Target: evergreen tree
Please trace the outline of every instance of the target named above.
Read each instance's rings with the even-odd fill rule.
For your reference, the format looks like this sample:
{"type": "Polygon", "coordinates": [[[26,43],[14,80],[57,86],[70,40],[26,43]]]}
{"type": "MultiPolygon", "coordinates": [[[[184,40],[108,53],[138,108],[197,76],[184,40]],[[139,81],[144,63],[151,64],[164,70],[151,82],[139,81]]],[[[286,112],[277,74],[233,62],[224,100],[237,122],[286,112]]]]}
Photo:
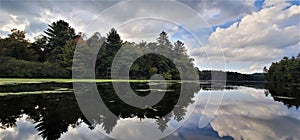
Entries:
{"type": "Polygon", "coordinates": [[[166,32],[162,31],[159,35],[158,39],[157,37],[158,46],[157,51],[168,56],[170,56],[170,51],[172,48],[173,47],[171,41],[170,43],[169,38],[166,32]]]}
{"type": "Polygon", "coordinates": [[[158,36],[157,40],[159,44],[160,45],[168,47],[171,47],[172,45],[170,41],[169,42],[169,38],[166,32],[164,31],[163,31],[159,34],[159,38],[158,36]]]}
{"type": "Polygon", "coordinates": [[[118,48],[116,47],[121,47],[122,43],[122,41],[120,35],[118,34],[116,29],[112,28],[110,32],[107,34],[106,45],[109,45],[109,47],[114,47],[118,48]]]}
{"type": "Polygon", "coordinates": [[[50,54],[46,54],[52,56],[47,59],[52,62],[56,62],[62,59],[63,58],[58,57],[62,52],[63,45],[64,47],[66,43],[66,42],[70,40],[75,38],[76,34],[75,35],[75,30],[71,27],[68,25],[70,24],[62,20],[58,20],[60,21],[54,22],[50,25],[47,25],[50,27],[44,32],[46,35],[46,36],[48,43],[46,49],[45,47],[45,52],[50,54]]]}
{"type": "Polygon", "coordinates": [[[174,43],[174,49],[175,53],[180,54],[186,55],[187,51],[185,47],[184,48],[184,43],[178,40],[176,41],[178,42],[174,43]]]}
{"type": "Polygon", "coordinates": [[[98,56],[96,63],[96,75],[97,77],[101,77],[110,78],[111,74],[111,65],[115,56],[118,51],[122,46],[123,42],[121,39],[120,35],[118,34],[116,29],[112,28],[110,32],[107,35],[106,41],[103,43],[99,51],[98,56]]]}

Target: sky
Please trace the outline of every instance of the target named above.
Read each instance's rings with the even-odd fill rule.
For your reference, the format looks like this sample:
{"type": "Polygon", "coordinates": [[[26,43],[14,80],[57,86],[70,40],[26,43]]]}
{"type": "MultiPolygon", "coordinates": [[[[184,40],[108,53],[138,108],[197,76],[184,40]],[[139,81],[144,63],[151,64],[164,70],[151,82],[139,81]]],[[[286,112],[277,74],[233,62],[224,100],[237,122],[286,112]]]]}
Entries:
{"type": "Polygon", "coordinates": [[[34,0],[16,1],[0,0],[0,35],[2,39],[9,34],[11,29],[15,28],[26,31],[28,40],[34,41],[34,37],[43,33],[51,23],[61,19],[67,21],[77,32],[83,32],[88,37],[98,31],[102,36],[106,36],[107,32],[113,27],[117,29],[123,40],[139,42],[143,40],[148,42],[155,41],[159,33],[163,30],[167,32],[171,41],[182,40],[187,48],[190,56],[195,59],[195,64],[199,69],[204,70],[208,69],[230,71],[235,71],[243,73],[249,73],[262,72],[264,66],[270,66],[272,62],[278,61],[285,56],[296,56],[300,51],[300,1],[266,0],[221,0],[217,1],[203,0],[186,0],[174,1],[160,0],[148,1],[144,0],[128,1],[119,1],[89,0],[85,1],[75,0],[66,0],[44,1],[34,0]]]}

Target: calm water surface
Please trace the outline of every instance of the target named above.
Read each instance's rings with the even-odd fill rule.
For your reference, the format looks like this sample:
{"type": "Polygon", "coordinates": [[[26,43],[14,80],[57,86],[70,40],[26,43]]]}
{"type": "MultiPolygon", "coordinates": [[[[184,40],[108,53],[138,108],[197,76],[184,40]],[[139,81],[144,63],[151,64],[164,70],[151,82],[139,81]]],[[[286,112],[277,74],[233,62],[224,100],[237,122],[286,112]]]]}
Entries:
{"type": "MultiPolygon", "coordinates": [[[[130,134],[139,139],[143,139],[143,135],[141,131],[138,127],[133,127],[132,122],[138,123],[148,123],[152,125],[154,129],[153,134],[160,132],[165,132],[178,123],[183,122],[183,126],[164,139],[180,140],[185,139],[249,139],[257,140],[262,139],[300,139],[300,112],[299,108],[300,100],[300,91],[299,87],[288,85],[276,85],[272,84],[264,86],[260,84],[231,84],[226,87],[212,88],[208,85],[195,86],[186,84],[185,87],[193,87],[185,92],[180,93],[180,89],[183,84],[175,83],[168,85],[164,98],[154,106],[143,109],[139,109],[128,105],[120,100],[115,94],[111,83],[98,83],[97,85],[100,95],[104,102],[111,112],[117,116],[115,119],[110,118],[103,112],[98,119],[96,116],[92,125],[81,112],[74,95],[72,91],[72,84],[52,83],[37,83],[35,84],[0,85],[0,139],[94,139],[109,139],[108,137],[100,133],[98,129],[102,129],[107,133],[113,136],[125,134],[130,134]],[[214,118],[208,125],[203,128],[199,128],[199,119],[208,115],[203,112],[206,103],[210,98],[210,103],[215,103],[215,107],[219,104],[216,98],[222,96],[224,97],[214,118]]],[[[132,83],[131,87],[135,90],[138,95],[143,96],[149,94],[149,84],[145,83],[132,83]]],[[[158,92],[160,87],[154,87],[158,92]]]]}

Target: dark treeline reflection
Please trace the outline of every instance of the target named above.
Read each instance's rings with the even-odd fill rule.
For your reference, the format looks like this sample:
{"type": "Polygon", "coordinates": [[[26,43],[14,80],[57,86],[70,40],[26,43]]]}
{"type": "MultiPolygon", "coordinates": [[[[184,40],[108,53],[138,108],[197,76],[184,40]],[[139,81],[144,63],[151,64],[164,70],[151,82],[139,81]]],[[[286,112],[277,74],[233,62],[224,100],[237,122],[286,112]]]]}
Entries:
{"type": "Polygon", "coordinates": [[[294,105],[298,110],[300,103],[300,87],[299,85],[291,84],[275,83],[268,82],[265,86],[266,91],[265,92],[266,96],[270,95],[273,97],[274,101],[278,101],[281,102],[289,108],[293,107],[294,105]]]}
{"type": "MultiPolygon", "coordinates": [[[[0,117],[1,128],[4,129],[11,127],[15,127],[18,118],[22,118],[24,114],[28,115],[27,121],[28,120],[35,124],[35,128],[39,131],[39,135],[46,139],[56,139],[60,138],[62,133],[67,132],[69,126],[76,127],[83,122],[88,125],[90,129],[94,129],[96,123],[98,124],[108,133],[112,132],[119,119],[124,118],[131,118],[136,117],[142,120],[146,118],[155,119],[159,130],[163,131],[168,127],[167,123],[172,119],[173,119],[179,122],[183,119],[187,111],[186,109],[188,105],[194,102],[192,99],[196,93],[200,90],[200,86],[197,90],[193,84],[186,84],[184,87],[190,90],[185,89],[187,92],[180,94],[181,86],[184,84],[168,84],[165,95],[161,101],[154,106],[141,109],[133,107],[121,101],[115,93],[112,83],[101,83],[96,85],[98,85],[98,89],[102,99],[109,109],[113,113],[117,116],[115,120],[106,116],[105,112],[102,114],[98,114],[99,117],[94,117],[94,123],[92,124],[87,120],[81,112],[76,99],[73,93],[68,93],[40,94],[12,95],[0,96],[0,103],[1,101],[0,110],[1,110],[0,117]]],[[[139,95],[144,96],[150,93],[150,87],[148,83],[132,83],[131,86],[139,95]]],[[[30,87],[30,85],[23,85],[13,90],[20,91],[24,91],[30,87]]],[[[45,84],[38,84],[44,89],[48,89],[57,85],[45,84]]],[[[32,84],[33,88],[37,86],[32,84]]],[[[159,88],[159,85],[154,87],[159,88]]]]}
{"type": "Polygon", "coordinates": [[[9,93],[16,92],[26,92],[39,91],[52,90],[65,88],[68,89],[72,89],[72,83],[62,83],[48,82],[46,83],[30,83],[14,84],[0,85],[0,93],[4,93],[11,92],[9,93]]]}
{"type": "MultiPolygon", "coordinates": [[[[96,114],[92,121],[99,123],[97,124],[102,124],[102,128],[108,133],[112,132],[114,127],[117,123],[117,120],[121,118],[138,118],[141,120],[147,118],[155,119],[159,129],[162,133],[168,126],[167,124],[172,118],[178,122],[184,119],[187,111],[186,108],[191,104],[195,102],[192,99],[196,93],[200,90],[200,86],[190,83],[181,83],[183,84],[175,83],[168,83],[165,90],[162,83],[156,83],[150,87],[149,83],[130,83],[131,86],[136,94],[143,96],[150,94],[151,90],[156,90],[156,94],[164,94],[163,98],[156,104],[152,106],[145,106],[145,108],[139,108],[129,105],[122,101],[116,93],[113,87],[112,83],[101,83],[97,85],[101,97],[107,107],[117,118],[111,116],[103,110],[103,114],[100,110],[98,113],[102,113],[100,117],[96,114]],[[184,91],[181,94],[181,90],[184,91]]],[[[121,94],[127,94],[125,89],[121,94]]]]}
{"type": "Polygon", "coordinates": [[[265,83],[263,82],[244,82],[234,81],[236,82],[230,81],[231,82],[226,82],[226,86],[219,86],[218,82],[212,83],[208,82],[210,83],[200,84],[201,89],[204,90],[238,90],[238,87],[242,86],[244,87],[248,87],[258,89],[264,89],[265,87],[265,83]]]}
{"type": "Polygon", "coordinates": [[[289,108],[293,107],[297,107],[295,108],[298,109],[300,105],[300,86],[296,84],[290,84],[278,83],[266,82],[268,83],[262,82],[227,82],[225,87],[212,86],[211,84],[204,84],[200,85],[201,89],[204,90],[238,90],[238,86],[248,87],[258,89],[264,89],[265,91],[266,96],[272,96],[273,100],[276,101],[281,102],[286,106],[289,108]]]}
{"type": "MultiPolygon", "coordinates": [[[[39,131],[39,135],[40,135],[45,139],[56,139],[60,138],[61,134],[67,131],[69,125],[72,125],[74,127],[78,125],[78,119],[85,120],[76,102],[76,100],[73,94],[58,94],[46,94],[24,95],[11,95],[0,97],[1,106],[0,107],[1,112],[0,115],[0,120],[2,128],[15,127],[17,118],[21,118],[23,114],[26,114],[33,123],[36,124],[35,128],[39,131]]],[[[84,122],[88,123],[87,121],[84,122]]]]}
{"type": "MultiPolygon", "coordinates": [[[[72,92],[66,93],[37,94],[11,95],[0,96],[0,117],[1,129],[5,129],[11,127],[15,127],[18,118],[22,118],[24,114],[28,115],[27,120],[35,124],[35,128],[44,139],[57,139],[61,137],[61,134],[68,131],[68,126],[77,127],[82,123],[87,124],[91,130],[95,129],[95,125],[98,125],[104,129],[107,133],[111,133],[116,125],[119,119],[132,118],[137,118],[142,121],[142,120],[147,118],[156,120],[157,127],[161,132],[165,131],[168,126],[167,124],[171,119],[179,122],[184,119],[184,118],[187,113],[187,107],[195,101],[193,99],[195,94],[201,90],[239,90],[234,84],[228,84],[231,86],[219,87],[215,87],[208,84],[201,84],[201,85],[189,83],[168,83],[165,90],[157,91],[164,95],[163,98],[155,105],[150,107],[146,107],[142,109],[131,106],[122,101],[117,94],[116,94],[112,83],[98,83],[97,87],[100,95],[105,104],[108,108],[116,117],[111,117],[105,112],[96,112],[102,114],[98,114],[93,119],[93,124],[83,115],[72,92]]],[[[291,85],[276,85],[268,83],[265,86],[267,96],[271,95],[275,101],[279,101],[283,103],[289,108],[295,106],[298,110],[300,102],[299,87],[291,85]]],[[[47,90],[56,88],[60,86],[66,88],[72,88],[72,84],[39,83],[41,84],[30,84],[12,85],[0,86],[1,92],[13,92],[8,90],[11,89],[15,92],[34,91],[38,89],[43,90],[47,90]]],[[[149,89],[161,89],[161,84],[149,85],[149,83],[131,83],[130,85],[136,93],[141,96],[145,96],[149,94],[151,90],[149,89]]],[[[247,86],[261,89],[262,84],[251,84],[247,86]]]]}

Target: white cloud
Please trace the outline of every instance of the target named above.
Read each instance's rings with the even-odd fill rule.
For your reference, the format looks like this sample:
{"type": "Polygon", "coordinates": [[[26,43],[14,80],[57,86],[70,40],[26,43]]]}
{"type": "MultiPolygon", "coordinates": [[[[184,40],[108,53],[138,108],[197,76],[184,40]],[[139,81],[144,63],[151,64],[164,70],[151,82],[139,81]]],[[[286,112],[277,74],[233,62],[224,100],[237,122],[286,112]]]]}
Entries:
{"type": "Polygon", "coordinates": [[[83,31],[85,26],[86,26],[102,11],[118,1],[109,2],[111,1],[104,1],[100,2],[92,1],[88,2],[82,1],[74,1],[70,2],[64,1],[17,1],[1,1],[0,14],[0,30],[1,36],[5,36],[9,33],[11,28],[16,28],[20,30],[24,30],[27,32],[27,36],[32,42],[35,35],[42,34],[45,29],[47,29],[47,25],[60,19],[67,21],[77,32],[83,31]],[[17,18],[18,22],[15,22],[17,18]]]}
{"type": "MultiPolygon", "coordinates": [[[[227,28],[222,28],[218,27],[215,32],[210,35],[208,44],[204,46],[204,50],[209,51],[208,56],[215,59],[216,61],[220,61],[223,57],[220,48],[215,46],[222,45],[222,50],[224,54],[226,59],[228,63],[243,62],[248,62],[250,66],[252,64],[247,70],[245,69],[242,71],[248,71],[255,72],[255,69],[260,69],[257,67],[262,67],[262,65],[266,65],[270,63],[283,57],[286,49],[287,50],[292,46],[297,45],[300,37],[299,33],[300,29],[299,21],[300,13],[300,6],[294,5],[286,9],[283,9],[290,5],[284,1],[280,3],[272,4],[267,4],[272,6],[270,6],[252,14],[244,16],[241,21],[233,24],[227,28]]],[[[200,49],[194,52],[194,56],[195,55],[202,53],[200,49]]]]}
{"type": "MultiPolygon", "coordinates": [[[[27,28],[30,38],[34,38],[32,37],[39,32],[34,28],[39,28],[40,32],[45,30],[45,25],[50,24],[59,19],[63,19],[67,21],[78,31],[85,31],[89,35],[97,31],[103,34],[107,33],[109,30],[109,25],[114,26],[121,24],[126,19],[133,19],[137,17],[145,17],[153,15],[163,18],[170,17],[173,21],[185,24],[190,27],[199,28],[204,26],[208,26],[203,20],[199,21],[198,13],[204,17],[211,25],[215,25],[219,23],[224,23],[226,20],[235,18],[246,13],[253,11],[253,1],[249,2],[249,1],[244,2],[242,1],[234,2],[230,1],[222,2],[210,2],[203,0],[205,1],[195,1],[191,2],[187,1],[182,1],[182,4],[174,2],[160,1],[142,1],[123,2],[119,3],[116,1],[91,1],[87,2],[83,1],[76,1],[68,2],[58,1],[34,2],[30,1],[22,2],[15,2],[3,1],[1,7],[1,19],[8,15],[14,14],[15,16],[22,17],[27,20],[26,24],[28,28],[27,28]],[[95,27],[94,30],[83,30],[94,20],[99,20],[101,26],[95,27]],[[111,8],[111,6],[115,7],[114,11],[110,11],[105,17],[101,16],[97,17],[102,12],[111,8]],[[42,24],[43,26],[28,26],[29,25],[37,23],[42,24]],[[191,10],[188,6],[192,7],[195,10],[191,10]],[[236,7],[234,8],[228,8],[228,6],[236,7]],[[119,4],[113,6],[113,5],[117,3],[119,4]],[[102,18],[104,19],[96,19],[98,18],[102,18]]],[[[152,31],[162,30],[165,28],[158,26],[148,26],[146,30],[154,30],[152,31]]],[[[7,28],[12,26],[19,27],[14,24],[1,22],[1,26],[7,28]]],[[[10,21],[13,19],[5,19],[5,21],[10,21]]],[[[22,23],[17,25],[25,24],[23,20],[22,23]]],[[[24,25],[20,28],[24,29],[24,25]]],[[[4,30],[1,29],[3,34],[4,30]]],[[[139,31],[143,33],[143,30],[139,31]]]]}
{"type": "Polygon", "coordinates": [[[263,68],[266,66],[267,67],[266,65],[262,64],[255,63],[253,64],[248,68],[244,68],[240,70],[241,72],[251,74],[251,73],[260,72],[262,73],[263,72],[263,68]]]}
{"type": "Polygon", "coordinates": [[[7,21],[3,21],[6,22],[2,27],[0,27],[1,32],[2,31],[10,32],[12,29],[16,28],[20,30],[25,30],[26,27],[30,24],[28,20],[21,18],[16,15],[10,14],[11,15],[7,14],[6,17],[2,17],[7,21]]]}

